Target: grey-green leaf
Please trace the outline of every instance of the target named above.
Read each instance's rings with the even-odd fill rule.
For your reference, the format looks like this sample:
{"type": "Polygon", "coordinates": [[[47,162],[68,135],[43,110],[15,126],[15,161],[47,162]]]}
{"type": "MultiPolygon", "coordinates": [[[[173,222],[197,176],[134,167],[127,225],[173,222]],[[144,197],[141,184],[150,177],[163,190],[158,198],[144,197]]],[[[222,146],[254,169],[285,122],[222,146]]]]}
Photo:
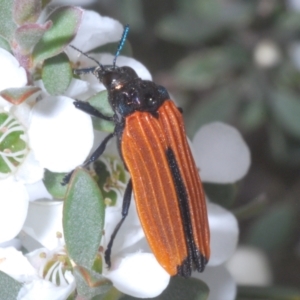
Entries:
{"type": "Polygon", "coordinates": [[[52,21],[48,21],[44,24],[26,24],[18,28],[15,33],[15,38],[19,45],[22,49],[25,52],[29,52],[37,43],[41,38],[46,31],[52,26],[52,21]]]}
{"type": "Polygon", "coordinates": [[[37,97],[40,92],[41,92],[40,88],[39,88],[35,86],[24,86],[26,87],[14,88],[10,88],[3,90],[0,92],[0,96],[2,97],[9,102],[15,105],[17,105],[32,97],[37,97]]]}
{"type": "Polygon", "coordinates": [[[7,40],[0,35],[0,48],[1,48],[11,53],[12,53],[12,51],[10,45],[7,40]]]}
{"type": "Polygon", "coordinates": [[[25,23],[32,23],[36,22],[41,12],[42,6],[41,0],[25,0],[27,1],[21,0],[15,0],[14,2],[13,15],[14,19],[17,24],[21,25],[25,23]]]}
{"type": "Polygon", "coordinates": [[[247,62],[247,55],[242,48],[235,47],[220,47],[216,48],[212,48],[208,51],[199,52],[186,57],[175,66],[174,74],[177,84],[186,88],[199,90],[212,87],[214,85],[224,83],[228,80],[228,72],[244,66],[247,62]]]}
{"type": "Polygon", "coordinates": [[[226,208],[231,208],[234,202],[237,192],[237,184],[221,184],[207,183],[203,183],[205,193],[211,201],[220,205],[226,208]]]}
{"type": "Polygon", "coordinates": [[[61,184],[65,175],[67,174],[63,173],[54,173],[46,169],[44,175],[43,181],[48,192],[56,199],[64,199],[66,194],[67,188],[67,186],[61,184]]]}
{"type": "Polygon", "coordinates": [[[65,6],[57,9],[50,15],[49,20],[53,21],[53,26],[46,32],[40,40],[35,47],[33,51],[33,59],[35,63],[37,63],[54,56],[62,52],[66,46],[70,43],[75,36],[77,32],[79,25],[81,21],[83,11],[77,7],[69,7],[65,6]]]}
{"type": "Polygon", "coordinates": [[[185,118],[185,122],[188,135],[192,137],[201,126],[207,123],[215,121],[221,121],[225,122],[229,120],[231,116],[235,113],[236,109],[237,109],[238,97],[237,93],[233,93],[233,88],[229,87],[225,87],[215,91],[202,99],[202,101],[194,105],[192,111],[188,112],[188,118],[185,118]]]}
{"type": "MultiPolygon", "coordinates": [[[[195,278],[191,278],[187,279],[180,277],[172,277],[170,281],[169,286],[164,290],[162,294],[154,298],[148,298],[146,299],[159,300],[181,300],[185,299],[192,300],[207,300],[209,293],[209,289],[207,285],[202,281],[195,278]]],[[[140,299],[126,295],[120,299],[123,300],[129,300],[140,299]]],[[[151,284],[151,282],[148,283],[151,284]]]]}
{"type": "Polygon", "coordinates": [[[247,242],[250,244],[263,249],[269,252],[273,252],[279,250],[283,247],[289,242],[295,231],[297,227],[297,212],[290,202],[284,204],[280,204],[274,207],[265,214],[255,221],[251,228],[247,237],[247,242]]]}
{"type": "Polygon", "coordinates": [[[59,95],[64,93],[67,89],[73,77],[73,71],[68,57],[64,52],[58,55],[45,60],[42,70],[42,79],[45,87],[49,94],[54,95],[59,95]]]}
{"type": "Polygon", "coordinates": [[[104,219],[105,205],[99,188],[94,180],[86,170],[80,168],[75,171],[70,182],[64,204],[63,213],[63,228],[67,251],[76,264],[84,267],[88,269],[92,268],[101,240],[104,223],[104,219]]]}
{"type": "Polygon", "coordinates": [[[0,295],[1,299],[9,300],[13,300],[17,299],[18,294],[23,285],[19,282],[14,279],[5,273],[1,271],[0,272],[0,295]]]}
{"type": "Polygon", "coordinates": [[[0,0],[0,35],[9,41],[12,41],[13,36],[14,32],[17,27],[13,20],[13,16],[12,16],[14,0],[0,0]]]}
{"type": "Polygon", "coordinates": [[[272,300],[295,300],[300,299],[300,289],[286,287],[274,286],[269,287],[253,286],[239,286],[238,289],[237,296],[236,300],[251,300],[255,299],[260,300],[258,299],[265,300],[265,299],[272,300]]]}
{"type": "Polygon", "coordinates": [[[291,91],[283,90],[278,90],[271,94],[273,100],[271,108],[274,116],[279,123],[282,127],[296,138],[300,138],[300,98],[291,91]]]}

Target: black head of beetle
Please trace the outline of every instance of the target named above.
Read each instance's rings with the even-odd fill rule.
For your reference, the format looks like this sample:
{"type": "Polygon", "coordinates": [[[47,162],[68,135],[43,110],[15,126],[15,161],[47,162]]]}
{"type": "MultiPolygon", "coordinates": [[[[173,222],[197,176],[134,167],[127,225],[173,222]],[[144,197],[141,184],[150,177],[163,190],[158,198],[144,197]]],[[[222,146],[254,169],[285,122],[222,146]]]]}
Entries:
{"type": "Polygon", "coordinates": [[[170,98],[167,90],[163,87],[158,85],[151,81],[141,79],[132,68],[126,66],[122,67],[112,66],[104,66],[102,65],[95,68],[94,73],[101,83],[107,88],[109,101],[114,111],[119,118],[123,118],[136,111],[142,111],[149,112],[156,116],[157,110],[164,101],[170,98]]]}

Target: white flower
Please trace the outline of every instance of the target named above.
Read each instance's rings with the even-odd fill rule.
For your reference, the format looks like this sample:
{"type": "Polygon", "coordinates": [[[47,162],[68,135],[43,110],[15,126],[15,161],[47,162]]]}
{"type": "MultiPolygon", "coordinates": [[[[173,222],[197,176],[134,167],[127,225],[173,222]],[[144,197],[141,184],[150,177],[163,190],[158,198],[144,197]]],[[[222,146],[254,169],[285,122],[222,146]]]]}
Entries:
{"type": "Polygon", "coordinates": [[[23,254],[12,247],[0,248],[0,270],[12,277],[23,284],[23,286],[19,292],[17,299],[20,300],[36,300],[40,299],[59,300],[64,300],[75,290],[75,283],[74,278],[70,271],[64,270],[64,265],[62,261],[62,258],[65,254],[62,248],[58,248],[54,251],[49,251],[46,249],[39,249],[24,256],[23,254]]]}
{"type": "MultiPolygon", "coordinates": [[[[29,116],[29,109],[26,104],[15,107],[0,96],[0,113],[1,117],[0,126],[0,143],[1,147],[0,154],[0,226],[0,243],[8,241],[16,236],[21,229],[25,220],[28,206],[29,196],[23,182],[28,182],[40,172],[27,172],[26,176],[23,176],[21,166],[28,163],[31,158],[26,144],[28,141],[26,131],[27,120],[29,116]],[[20,131],[19,139],[19,143],[23,144],[18,151],[14,151],[15,144],[9,140],[11,136],[20,131]]],[[[11,88],[23,87],[27,82],[26,72],[19,64],[15,57],[5,50],[0,49],[0,60],[1,66],[0,75],[0,91],[11,88]]]]}
{"type": "Polygon", "coordinates": [[[237,283],[241,285],[267,286],[272,285],[272,274],[269,260],[267,255],[263,251],[259,249],[254,247],[244,246],[239,246],[231,259],[227,263],[227,267],[237,283]]]}
{"type": "MultiPolygon", "coordinates": [[[[25,103],[15,106],[0,97],[0,111],[2,121],[0,125],[0,143],[4,146],[7,139],[15,132],[21,132],[20,139],[25,145],[19,151],[14,152],[7,146],[0,154],[2,162],[0,166],[0,186],[0,207],[1,215],[0,226],[6,230],[0,230],[0,243],[5,242],[15,237],[21,229],[26,218],[28,205],[28,201],[52,197],[45,189],[42,180],[45,168],[55,172],[67,172],[82,164],[88,155],[93,143],[93,129],[90,116],[74,108],[73,99],[62,96],[56,97],[49,96],[44,92],[44,96],[40,101],[29,104],[25,103]]],[[[26,72],[12,55],[4,50],[0,49],[0,60],[5,69],[0,69],[1,89],[24,86],[27,81],[26,72]]],[[[10,146],[13,150],[14,144],[10,146]]]]}
{"type": "Polygon", "coordinates": [[[277,44],[272,41],[268,40],[264,40],[259,42],[256,46],[254,50],[254,60],[256,64],[260,67],[264,68],[268,68],[272,67],[276,65],[280,62],[281,56],[280,50],[277,44]]]}
{"type": "Polygon", "coordinates": [[[53,172],[68,172],[72,170],[77,166],[83,163],[88,155],[93,143],[93,131],[91,117],[83,112],[74,108],[73,99],[63,96],[49,96],[44,98],[35,105],[32,111],[32,117],[28,133],[31,147],[33,149],[36,158],[44,168],[46,168],[53,172]]]}
{"type": "Polygon", "coordinates": [[[195,135],[193,142],[194,150],[194,155],[197,166],[200,168],[200,176],[202,181],[223,184],[235,182],[244,176],[248,171],[250,164],[250,152],[241,135],[234,127],[218,122],[214,122],[201,127],[195,135]]]}
{"type": "MultiPolygon", "coordinates": [[[[194,155],[196,163],[200,170],[200,176],[203,182],[221,183],[222,184],[233,183],[245,176],[250,166],[250,153],[248,148],[239,132],[231,126],[219,122],[215,122],[202,126],[195,135],[193,142],[194,155]]],[[[208,202],[207,206],[211,237],[211,257],[204,273],[195,273],[192,275],[206,282],[210,289],[209,300],[228,300],[235,299],[236,291],[236,283],[229,272],[224,265],[229,258],[233,255],[237,246],[239,230],[237,221],[234,215],[230,212],[218,205],[208,202]]]]}

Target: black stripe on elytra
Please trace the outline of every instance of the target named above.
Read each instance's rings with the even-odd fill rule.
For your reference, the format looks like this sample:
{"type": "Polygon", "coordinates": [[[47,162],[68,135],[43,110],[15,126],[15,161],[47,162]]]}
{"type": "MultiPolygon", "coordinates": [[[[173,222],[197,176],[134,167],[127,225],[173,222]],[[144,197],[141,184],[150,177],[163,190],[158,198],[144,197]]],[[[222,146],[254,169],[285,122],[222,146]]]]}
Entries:
{"type": "Polygon", "coordinates": [[[190,210],[187,193],[174,153],[172,149],[168,147],[166,154],[168,162],[175,185],[180,212],[186,241],[186,246],[188,251],[188,255],[183,261],[181,265],[177,266],[177,275],[185,277],[189,277],[194,267],[197,271],[201,272],[203,271],[207,262],[206,258],[204,257],[196,247],[193,235],[193,230],[191,220],[190,210]]]}

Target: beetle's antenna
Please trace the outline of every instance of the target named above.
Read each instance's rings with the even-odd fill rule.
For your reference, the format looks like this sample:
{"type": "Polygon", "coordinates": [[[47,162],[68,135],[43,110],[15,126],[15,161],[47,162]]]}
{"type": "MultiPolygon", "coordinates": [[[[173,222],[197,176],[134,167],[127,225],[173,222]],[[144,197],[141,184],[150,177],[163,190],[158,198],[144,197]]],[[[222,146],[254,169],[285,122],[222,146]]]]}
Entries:
{"type": "Polygon", "coordinates": [[[72,45],[68,45],[83,55],[97,63],[98,66],[102,69],[104,69],[103,65],[98,61],[94,58],[83,52],[74,46],[72,45]]]}
{"type": "Polygon", "coordinates": [[[122,49],[125,43],[129,30],[129,25],[127,25],[129,24],[125,25],[122,36],[120,40],[119,44],[117,48],[113,62],[113,66],[115,69],[117,57],[119,56],[120,52],[122,49]]]}

